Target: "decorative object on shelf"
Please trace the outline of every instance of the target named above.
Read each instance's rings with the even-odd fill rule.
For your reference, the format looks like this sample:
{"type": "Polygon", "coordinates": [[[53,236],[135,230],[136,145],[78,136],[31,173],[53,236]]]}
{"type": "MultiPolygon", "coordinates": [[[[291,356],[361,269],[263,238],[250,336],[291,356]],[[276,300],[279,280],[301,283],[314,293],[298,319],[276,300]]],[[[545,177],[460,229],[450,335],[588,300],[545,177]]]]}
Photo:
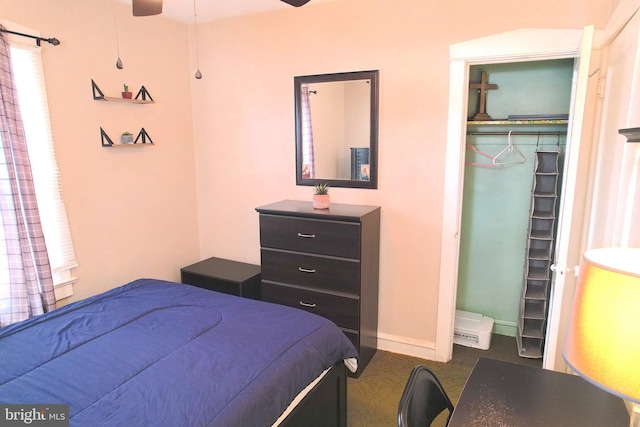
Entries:
{"type": "Polygon", "coordinates": [[[129,144],[133,143],[133,136],[131,133],[127,132],[123,132],[120,139],[122,144],[129,144]]]}
{"type": "Polygon", "coordinates": [[[132,99],[132,92],[129,91],[128,85],[124,84],[123,87],[122,98],[128,99],[132,99]]]}
{"type": "Polygon", "coordinates": [[[640,128],[628,128],[624,129],[619,129],[619,134],[623,135],[627,138],[627,142],[630,143],[636,143],[640,142],[640,128]]]}
{"type": "Polygon", "coordinates": [[[478,105],[476,114],[472,117],[474,121],[492,120],[492,118],[488,115],[486,111],[487,91],[491,89],[498,89],[498,84],[489,84],[487,75],[486,71],[481,71],[481,81],[478,83],[470,83],[470,89],[478,89],[479,96],[478,97],[478,105]]]}
{"type": "Polygon", "coordinates": [[[132,138],[132,134],[126,132],[121,135],[121,144],[114,144],[111,139],[103,129],[104,128],[100,127],[101,139],[101,145],[104,147],[119,147],[123,146],[146,145],[155,145],[144,128],[142,128],[136,137],[132,142],[123,142],[122,138],[125,134],[129,134],[132,138]],[[137,142],[140,140],[140,143],[137,142]]]}
{"type": "Polygon", "coordinates": [[[126,98],[106,97],[104,94],[93,80],[91,80],[92,84],[93,100],[112,101],[126,102],[139,103],[153,103],[154,101],[150,94],[147,90],[143,84],[140,89],[136,95],[134,99],[126,98]]]}
{"type": "Polygon", "coordinates": [[[196,0],[193,0],[194,22],[195,41],[196,49],[196,60],[197,70],[195,74],[195,78],[197,79],[201,79],[202,78],[202,74],[199,68],[199,55],[198,40],[197,21],[196,4],[196,0]]]}
{"type": "Polygon", "coordinates": [[[123,69],[123,63],[120,57],[119,46],[118,30],[116,16],[116,0],[113,0],[112,5],[113,13],[114,25],[116,42],[117,54],[116,68],[119,69],[123,69]]]}
{"type": "Polygon", "coordinates": [[[322,183],[314,186],[315,193],[313,196],[313,205],[314,209],[328,209],[330,205],[330,196],[328,193],[329,187],[327,183],[322,183]]]}
{"type": "Polygon", "coordinates": [[[631,407],[630,427],[640,426],[640,364],[637,363],[640,352],[640,312],[638,308],[640,301],[640,248],[601,248],[585,251],[575,294],[563,357],[572,370],[591,383],[627,401],[631,407]]]}

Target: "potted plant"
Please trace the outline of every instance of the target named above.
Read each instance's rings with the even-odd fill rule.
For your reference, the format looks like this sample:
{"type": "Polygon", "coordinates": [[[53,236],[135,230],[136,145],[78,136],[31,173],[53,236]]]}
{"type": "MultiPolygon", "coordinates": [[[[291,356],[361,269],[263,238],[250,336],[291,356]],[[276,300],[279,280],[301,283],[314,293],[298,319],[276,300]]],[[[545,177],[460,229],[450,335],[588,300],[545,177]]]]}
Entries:
{"type": "Polygon", "coordinates": [[[128,144],[133,143],[133,136],[131,133],[127,132],[123,132],[121,135],[121,143],[124,144],[128,144]]]}
{"type": "Polygon", "coordinates": [[[315,193],[313,196],[313,205],[314,209],[328,209],[330,205],[330,197],[328,193],[329,187],[327,183],[322,183],[314,185],[315,193]]]}
{"type": "Polygon", "coordinates": [[[128,85],[124,84],[123,87],[122,97],[126,99],[131,99],[132,97],[132,92],[129,91],[128,85]]]}

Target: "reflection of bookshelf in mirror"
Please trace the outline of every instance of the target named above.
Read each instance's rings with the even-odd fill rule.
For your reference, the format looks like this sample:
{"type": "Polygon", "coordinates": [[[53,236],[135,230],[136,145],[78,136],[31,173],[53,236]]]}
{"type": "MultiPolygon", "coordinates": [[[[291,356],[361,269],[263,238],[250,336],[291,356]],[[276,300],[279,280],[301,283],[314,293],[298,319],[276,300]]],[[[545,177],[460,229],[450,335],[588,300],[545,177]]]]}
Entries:
{"type": "Polygon", "coordinates": [[[369,180],[369,148],[351,148],[351,180],[364,181],[369,180]]]}

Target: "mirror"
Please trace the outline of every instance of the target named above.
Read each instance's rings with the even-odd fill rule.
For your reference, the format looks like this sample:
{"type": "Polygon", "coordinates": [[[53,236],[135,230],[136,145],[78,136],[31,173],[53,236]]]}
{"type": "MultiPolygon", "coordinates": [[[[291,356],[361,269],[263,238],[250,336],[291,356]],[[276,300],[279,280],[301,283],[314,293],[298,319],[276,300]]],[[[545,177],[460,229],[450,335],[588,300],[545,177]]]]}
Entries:
{"type": "Polygon", "coordinates": [[[296,185],[310,185],[326,183],[331,187],[367,188],[377,189],[378,102],[378,70],[294,77],[295,103],[296,168],[296,185]]]}

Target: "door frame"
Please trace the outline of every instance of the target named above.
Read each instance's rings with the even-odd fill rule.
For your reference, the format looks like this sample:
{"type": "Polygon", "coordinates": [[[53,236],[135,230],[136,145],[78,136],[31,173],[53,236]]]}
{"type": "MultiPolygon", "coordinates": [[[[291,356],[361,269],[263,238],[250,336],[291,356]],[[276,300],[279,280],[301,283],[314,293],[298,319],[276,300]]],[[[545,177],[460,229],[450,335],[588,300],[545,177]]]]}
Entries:
{"type": "Polygon", "coordinates": [[[585,30],[567,29],[522,29],[456,44],[450,46],[450,77],[448,123],[448,132],[446,152],[442,239],[435,356],[437,361],[446,362],[451,359],[453,350],[453,334],[457,293],[458,269],[463,195],[468,93],[468,78],[470,65],[559,59],[580,57],[581,51],[581,41],[585,30]]]}

